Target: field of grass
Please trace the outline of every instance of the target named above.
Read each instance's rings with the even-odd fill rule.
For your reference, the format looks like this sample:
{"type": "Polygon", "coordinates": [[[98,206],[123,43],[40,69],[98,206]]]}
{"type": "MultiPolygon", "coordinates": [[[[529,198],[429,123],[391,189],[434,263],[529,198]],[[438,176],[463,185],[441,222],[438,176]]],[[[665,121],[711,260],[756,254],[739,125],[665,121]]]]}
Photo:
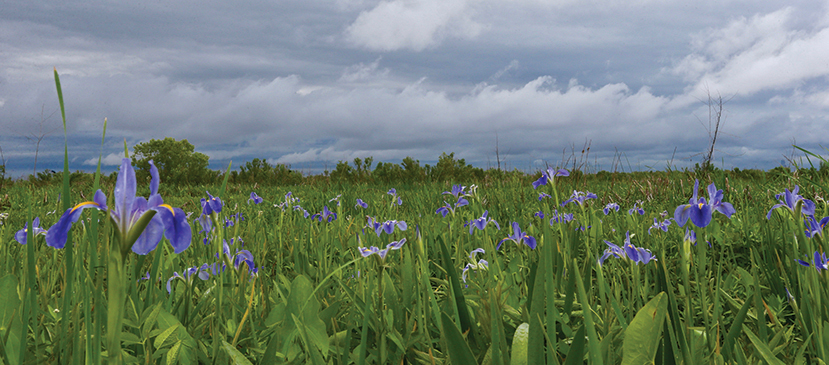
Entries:
{"type": "MultiPolygon", "coordinates": [[[[170,206],[182,208],[192,229],[189,247],[177,254],[166,237],[146,256],[127,252],[119,269],[111,263],[122,238],[105,211],[87,210],[73,227],[64,249],[49,247],[43,235],[30,235],[26,246],[14,239],[29,217],[40,217],[40,227],[50,228],[61,217],[61,186],[14,185],[7,190],[3,211],[9,213],[0,231],[0,355],[6,363],[105,363],[118,342],[124,363],[390,363],[516,364],[717,363],[821,363],[829,354],[829,327],[826,259],[815,252],[823,253],[822,226],[811,229],[803,219],[805,198],[814,203],[816,221],[828,213],[818,179],[770,174],[746,179],[729,171],[697,176],[688,172],[654,172],[650,173],[556,177],[534,190],[532,177],[454,189],[451,183],[399,186],[320,184],[262,188],[250,186],[160,187],[159,193],[170,206]],[[730,216],[714,210],[710,223],[700,228],[690,219],[682,227],[673,219],[676,208],[690,203],[695,179],[700,179],[699,197],[712,204],[705,187],[713,182],[736,212],[730,216]],[[767,214],[780,199],[774,196],[799,184],[802,197],[767,214]],[[221,200],[221,211],[204,215],[201,198],[209,198],[205,189],[221,200]],[[575,191],[595,193],[596,197],[563,204],[575,191]],[[123,291],[123,306],[111,311],[113,290],[123,291]],[[610,247],[605,240],[621,247],[599,264],[599,259],[610,247]],[[643,250],[625,251],[627,235],[630,244],[643,250]],[[122,316],[120,324],[107,317],[114,313],[122,316]],[[113,323],[122,333],[113,342],[113,323]],[[642,251],[654,254],[654,260],[643,259],[642,251]],[[264,201],[251,200],[253,191],[264,201]],[[516,236],[513,221],[523,232],[516,236]]],[[[72,187],[73,205],[92,198],[94,189],[86,185],[72,187]]],[[[114,186],[101,186],[112,208],[114,186]]],[[[140,182],[137,195],[148,197],[150,189],[140,182]]]]}

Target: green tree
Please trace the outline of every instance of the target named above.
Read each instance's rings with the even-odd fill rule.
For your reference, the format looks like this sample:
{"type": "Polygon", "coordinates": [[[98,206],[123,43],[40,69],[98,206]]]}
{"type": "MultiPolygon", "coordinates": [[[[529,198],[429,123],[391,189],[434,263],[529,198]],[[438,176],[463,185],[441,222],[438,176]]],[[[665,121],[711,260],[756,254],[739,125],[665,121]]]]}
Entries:
{"type": "Polygon", "coordinates": [[[160,179],[166,183],[179,184],[204,184],[211,175],[208,166],[209,156],[194,151],[194,146],[186,140],[177,141],[173,138],[168,137],[161,140],[152,139],[148,142],[140,143],[134,146],[132,160],[133,164],[137,169],[136,173],[138,181],[146,181],[149,177],[149,161],[153,160],[159,172],[160,179]]]}

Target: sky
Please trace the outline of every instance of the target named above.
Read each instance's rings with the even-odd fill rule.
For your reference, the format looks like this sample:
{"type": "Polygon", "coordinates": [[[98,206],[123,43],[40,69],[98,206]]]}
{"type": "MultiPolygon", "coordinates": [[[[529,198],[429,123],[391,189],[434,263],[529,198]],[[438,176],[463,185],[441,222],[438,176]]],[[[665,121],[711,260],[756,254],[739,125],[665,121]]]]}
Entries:
{"type": "Polygon", "coordinates": [[[65,103],[70,169],[93,171],[100,155],[104,171],[114,171],[124,153],[124,146],[167,137],[186,139],[210,158],[211,168],[220,169],[259,158],[310,174],[333,169],[337,162],[372,156],[377,161],[399,163],[408,156],[432,165],[444,151],[477,166],[533,171],[576,161],[589,171],[661,170],[694,166],[705,158],[715,125],[710,123],[708,97],[723,98],[723,113],[712,159],[717,167],[771,169],[799,156],[792,144],[820,154],[829,131],[829,3],[824,1],[546,0],[453,0],[213,1],[6,1],[0,11],[0,145],[8,176],[19,177],[36,170],[62,170],[64,136],[52,70],[59,71],[65,103]],[[107,135],[101,142],[105,117],[107,135]]]}

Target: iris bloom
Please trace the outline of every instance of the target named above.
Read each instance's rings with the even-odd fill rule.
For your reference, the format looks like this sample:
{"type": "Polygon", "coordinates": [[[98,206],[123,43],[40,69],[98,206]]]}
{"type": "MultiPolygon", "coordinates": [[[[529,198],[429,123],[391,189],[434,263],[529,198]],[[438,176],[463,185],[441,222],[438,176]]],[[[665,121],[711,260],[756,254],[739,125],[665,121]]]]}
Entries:
{"type": "Polygon", "coordinates": [[[388,195],[392,195],[392,204],[402,205],[402,199],[396,194],[396,190],[394,187],[387,192],[388,195]]]}
{"type": "Polygon", "coordinates": [[[633,213],[637,213],[640,215],[644,215],[645,212],[644,211],[641,207],[638,206],[638,202],[634,204],[634,206],[630,209],[628,210],[628,214],[631,215],[635,214],[633,213]]]}
{"type": "Polygon", "coordinates": [[[574,218],[574,214],[572,213],[560,213],[556,210],[555,210],[551,217],[550,222],[551,227],[552,226],[556,223],[560,223],[562,222],[567,223],[573,220],[574,218]]]}
{"type": "Polygon", "coordinates": [[[485,259],[481,259],[475,262],[475,257],[477,253],[485,254],[485,250],[481,248],[477,248],[470,252],[469,258],[472,262],[466,264],[462,272],[462,279],[465,284],[466,282],[467,274],[469,270],[488,269],[488,263],[485,259]]]}
{"type": "Polygon", "coordinates": [[[66,243],[68,232],[72,224],[78,220],[83,209],[94,208],[108,212],[121,243],[121,252],[124,256],[130,249],[137,254],[146,255],[157,247],[163,235],[167,237],[177,254],[183,252],[190,244],[192,233],[185,214],[180,208],[174,208],[164,203],[158,192],[159,181],[158,170],[150,160],[150,170],[151,178],[149,200],[142,197],[136,197],[136,184],[135,173],[129,159],[123,158],[114,191],[114,206],[111,210],[106,204],[106,197],[100,189],[96,192],[92,201],[84,202],[66,210],[57,223],[51,227],[46,235],[47,245],[57,248],[63,248],[66,243]]]}
{"type": "MultiPolygon", "coordinates": [[[[813,263],[816,269],[819,273],[822,270],[829,270],[829,262],[826,257],[826,253],[820,253],[816,250],[814,253],[813,263]]],[[[802,265],[807,267],[811,266],[809,262],[802,260],[797,259],[796,261],[802,265]]]]}
{"type": "Polygon", "coordinates": [[[467,187],[457,184],[453,186],[451,192],[450,191],[446,191],[441,194],[450,194],[457,198],[461,196],[465,195],[464,189],[467,187]]]}
{"type": "Polygon", "coordinates": [[[482,231],[486,226],[490,222],[494,223],[497,229],[500,230],[500,226],[497,221],[491,218],[488,218],[488,209],[480,218],[474,219],[468,223],[469,227],[469,233],[472,234],[474,229],[477,228],[482,231]]]}
{"type": "Polygon", "coordinates": [[[248,204],[252,201],[257,205],[263,202],[263,198],[259,197],[255,192],[251,192],[250,197],[248,201],[248,204]]]}
{"type": "Polygon", "coordinates": [[[355,208],[360,207],[364,208],[368,208],[368,204],[360,199],[358,198],[357,197],[355,208]]]}
{"type": "Polygon", "coordinates": [[[796,185],[794,189],[790,192],[787,188],[783,193],[778,193],[775,197],[780,202],[772,207],[767,214],[767,219],[770,219],[772,212],[776,209],[782,207],[786,207],[793,213],[795,212],[796,206],[799,201],[802,201],[801,213],[807,216],[815,214],[815,203],[810,200],[804,198],[800,195],[798,195],[799,190],[799,186],[796,185]]]}
{"type": "Polygon", "coordinates": [[[562,207],[569,203],[574,202],[578,203],[581,207],[587,199],[597,199],[597,195],[593,193],[589,192],[582,192],[574,190],[571,198],[561,203],[562,207]]]}
{"type": "Polygon", "coordinates": [[[698,198],[697,192],[699,187],[699,181],[695,180],[693,195],[688,204],[681,205],[677,207],[674,213],[674,218],[679,226],[684,226],[686,222],[690,219],[693,224],[701,228],[706,227],[712,219],[713,212],[717,211],[725,215],[729,218],[736,212],[731,204],[726,202],[722,202],[723,194],[723,190],[717,190],[715,184],[710,184],[707,188],[710,200],[706,202],[705,198],[698,198]]]}
{"type": "Polygon", "coordinates": [[[539,193],[538,200],[541,201],[544,199],[542,198],[548,197],[548,198],[552,196],[546,193],[539,193]]]}
{"type": "Polygon", "coordinates": [[[384,259],[390,250],[396,250],[401,248],[406,242],[406,238],[404,238],[399,241],[395,241],[388,244],[385,249],[379,249],[378,247],[372,246],[367,248],[365,247],[358,247],[360,252],[363,257],[367,257],[376,254],[382,259],[384,259]]]}
{"type": "Polygon", "coordinates": [[[657,260],[650,250],[641,247],[637,247],[632,244],[630,240],[630,234],[628,230],[624,243],[624,247],[622,248],[608,241],[604,241],[608,246],[603,255],[598,260],[599,265],[602,265],[605,260],[611,256],[615,256],[617,258],[626,258],[638,265],[640,263],[646,264],[653,260],[657,260]]]}
{"type": "Polygon", "coordinates": [[[330,222],[337,219],[337,215],[335,212],[331,212],[326,205],[324,208],[322,212],[320,213],[314,214],[311,218],[312,220],[315,219],[321,222],[324,220],[327,220],[327,222],[330,222]]]}
{"type": "Polygon", "coordinates": [[[504,241],[509,240],[513,241],[519,246],[522,242],[531,248],[529,249],[534,249],[537,245],[536,239],[521,230],[517,222],[513,222],[512,225],[513,230],[513,234],[501,240],[496,247],[497,251],[501,246],[504,241]]]}
{"type": "MultiPolygon", "coordinates": [[[[28,222],[24,223],[24,228],[16,232],[15,239],[21,244],[27,244],[27,230],[28,222]]],[[[48,231],[38,226],[40,222],[39,217],[35,217],[33,221],[33,238],[40,234],[45,235],[48,231]]]]}
{"type": "Polygon", "coordinates": [[[539,179],[532,183],[534,189],[537,189],[538,186],[547,184],[549,180],[553,180],[555,176],[560,176],[565,177],[569,176],[569,172],[564,169],[553,170],[555,169],[548,169],[542,173],[542,175],[539,179]]]}
{"type": "Polygon", "coordinates": [[[660,229],[667,233],[668,230],[668,226],[672,225],[670,219],[667,219],[660,223],[658,220],[658,218],[654,218],[654,223],[648,230],[649,235],[651,234],[651,230],[655,228],[660,229]]]}
{"type": "Polygon", "coordinates": [[[445,205],[441,207],[436,210],[436,214],[442,214],[442,217],[446,217],[447,214],[451,213],[454,215],[455,210],[460,207],[465,206],[469,204],[465,198],[461,197],[454,205],[454,207],[450,204],[445,201],[444,202],[445,205]]]}
{"type": "Polygon", "coordinates": [[[603,209],[604,216],[610,214],[611,211],[616,211],[617,213],[620,209],[620,207],[618,204],[614,203],[608,203],[603,209]]]}
{"type": "Polygon", "coordinates": [[[217,197],[212,196],[209,192],[206,191],[207,195],[211,198],[207,199],[201,198],[201,204],[203,208],[203,215],[211,215],[213,212],[220,213],[223,205],[223,203],[221,199],[217,197]]]}
{"type": "Polygon", "coordinates": [[[201,267],[197,266],[186,269],[182,274],[177,273],[179,272],[174,272],[172,276],[168,279],[166,286],[169,294],[172,290],[172,281],[175,279],[179,279],[186,282],[188,285],[192,283],[193,279],[197,276],[204,281],[209,279],[209,267],[207,264],[203,264],[201,267]]]}
{"type": "Polygon", "coordinates": [[[805,224],[806,228],[805,235],[810,238],[817,234],[822,236],[823,229],[828,222],[829,224],[829,216],[823,218],[818,222],[814,216],[810,215],[805,220],[805,224]]]}

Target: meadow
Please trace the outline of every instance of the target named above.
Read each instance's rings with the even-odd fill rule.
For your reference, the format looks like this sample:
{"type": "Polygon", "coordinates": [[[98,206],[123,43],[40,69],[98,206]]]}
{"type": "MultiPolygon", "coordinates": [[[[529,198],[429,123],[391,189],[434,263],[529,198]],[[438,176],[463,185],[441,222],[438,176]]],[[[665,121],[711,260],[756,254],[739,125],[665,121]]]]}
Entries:
{"type": "Polygon", "coordinates": [[[829,293],[826,283],[829,268],[822,240],[828,205],[823,198],[829,177],[825,169],[776,169],[772,172],[715,170],[585,174],[558,168],[529,175],[517,172],[495,178],[454,176],[429,182],[391,185],[378,182],[347,184],[316,176],[288,186],[228,182],[228,177],[205,185],[166,185],[152,169],[140,179],[127,158],[112,178],[99,175],[70,181],[67,166],[60,182],[42,184],[20,181],[5,186],[0,207],[0,358],[7,364],[59,363],[366,364],[823,364],[829,357],[829,293]]]}

